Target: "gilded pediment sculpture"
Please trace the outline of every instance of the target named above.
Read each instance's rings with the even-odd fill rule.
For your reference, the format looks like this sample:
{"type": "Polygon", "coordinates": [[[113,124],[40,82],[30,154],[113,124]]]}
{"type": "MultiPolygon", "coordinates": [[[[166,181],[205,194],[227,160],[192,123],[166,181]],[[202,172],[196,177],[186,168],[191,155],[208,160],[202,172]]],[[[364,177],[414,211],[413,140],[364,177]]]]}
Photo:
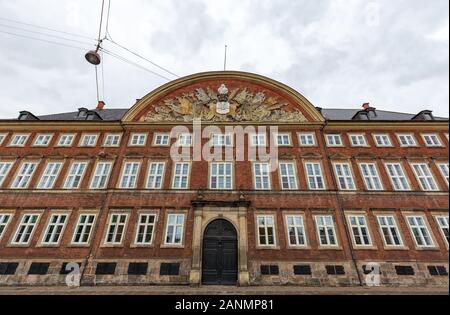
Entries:
{"type": "Polygon", "coordinates": [[[145,116],[144,121],[149,122],[191,122],[195,119],[212,122],[307,122],[307,118],[299,110],[289,108],[287,103],[280,102],[277,97],[267,97],[264,92],[251,93],[246,88],[242,89],[237,88],[230,91],[223,83],[216,93],[211,87],[204,88],[199,88],[192,92],[183,94],[175,98],[163,100],[161,104],[156,105],[153,110],[145,116]]]}

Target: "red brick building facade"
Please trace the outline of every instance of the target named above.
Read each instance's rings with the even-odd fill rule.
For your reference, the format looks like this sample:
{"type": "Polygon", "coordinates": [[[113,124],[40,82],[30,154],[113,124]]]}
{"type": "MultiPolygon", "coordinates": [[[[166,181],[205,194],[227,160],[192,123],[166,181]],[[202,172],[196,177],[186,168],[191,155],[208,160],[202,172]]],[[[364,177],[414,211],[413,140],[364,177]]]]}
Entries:
{"type": "MultiPolygon", "coordinates": [[[[53,285],[65,283],[67,263],[79,263],[82,285],[109,284],[220,284],[243,285],[286,284],[328,286],[366,284],[368,268],[380,269],[382,285],[448,285],[448,214],[449,204],[448,119],[436,118],[427,110],[415,115],[380,111],[366,104],[362,110],[337,110],[316,108],[300,94],[287,86],[264,77],[241,72],[214,72],[194,75],[170,83],[150,93],[129,109],[106,109],[101,103],[96,110],[81,109],[77,112],[37,117],[28,112],[22,112],[18,120],[0,120],[0,285],[53,285]],[[237,156],[240,142],[235,135],[227,133],[226,127],[266,127],[265,131],[247,132],[244,138],[245,149],[267,148],[273,143],[278,151],[277,168],[271,173],[269,163],[255,159],[215,161],[198,160],[173,161],[171,148],[184,149],[192,154],[202,148],[193,132],[195,119],[202,120],[202,127],[217,126],[221,132],[209,134],[214,146],[230,150],[237,156]],[[171,135],[174,126],[185,126],[189,131],[171,135]]],[[[201,144],[206,145],[211,139],[203,138],[201,144]]]]}

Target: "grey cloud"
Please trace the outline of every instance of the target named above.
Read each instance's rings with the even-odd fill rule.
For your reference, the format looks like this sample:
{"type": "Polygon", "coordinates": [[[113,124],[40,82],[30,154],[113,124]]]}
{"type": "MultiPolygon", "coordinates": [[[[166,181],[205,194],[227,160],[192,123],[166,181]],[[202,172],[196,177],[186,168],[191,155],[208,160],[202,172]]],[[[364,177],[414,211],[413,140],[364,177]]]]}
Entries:
{"type": "MultiPolygon", "coordinates": [[[[416,112],[426,107],[443,116],[448,116],[449,90],[449,38],[433,39],[431,35],[449,23],[449,2],[445,0],[376,0],[369,2],[362,0],[229,0],[225,1],[197,0],[112,0],[110,32],[114,39],[177,73],[187,74],[221,68],[224,43],[230,43],[229,68],[262,74],[283,82],[298,90],[319,107],[357,107],[368,100],[380,109],[416,112]],[[374,25],[368,23],[370,4],[379,8],[378,24],[374,25]]],[[[0,33],[0,117],[15,117],[20,110],[26,109],[38,114],[73,110],[81,106],[94,107],[96,102],[94,68],[83,60],[85,52],[17,38],[0,33]]],[[[20,0],[14,1],[0,0],[0,16],[96,37],[101,0],[20,0]]],[[[106,55],[104,59],[105,78],[105,98],[108,107],[129,107],[138,99],[166,81],[106,55]]],[[[106,42],[105,47],[153,70],[161,71],[106,42]]]]}

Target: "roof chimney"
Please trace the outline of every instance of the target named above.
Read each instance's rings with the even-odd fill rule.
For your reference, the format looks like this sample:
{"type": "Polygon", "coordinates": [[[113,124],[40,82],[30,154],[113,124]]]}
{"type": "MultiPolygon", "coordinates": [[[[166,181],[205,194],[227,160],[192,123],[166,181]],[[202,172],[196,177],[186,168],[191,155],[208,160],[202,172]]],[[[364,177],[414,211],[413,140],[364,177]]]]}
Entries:
{"type": "Polygon", "coordinates": [[[100,111],[104,109],[105,105],[106,105],[104,101],[99,101],[97,106],[96,110],[99,110],[100,111]]]}
{"type": "Polygon", "coordinates": [[[364,103],[362,107],[364,110],[368,110],[370,107],[370,103],[364,103]]]}

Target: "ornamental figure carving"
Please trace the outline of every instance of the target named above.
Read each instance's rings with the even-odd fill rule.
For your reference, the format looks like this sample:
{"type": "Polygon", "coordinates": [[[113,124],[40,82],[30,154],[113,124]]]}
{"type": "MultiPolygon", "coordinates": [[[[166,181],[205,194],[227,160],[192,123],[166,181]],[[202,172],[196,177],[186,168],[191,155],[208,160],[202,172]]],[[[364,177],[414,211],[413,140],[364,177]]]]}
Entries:
{"type": "Polygon", "coordinates": [[[249,122],[253,121],[260,122],[308,122],[303,113],[295,109],[288,109],[288,104],[279,102],[278,98],[272,97],[267,97],[264,92],[251,93],[246,88],[242,89],[237,88],[230,91],[226,85],[222,84],[216,93],[211,87],[197,89],[192,92],[183,94],[173,99],[166,99],[160,104],[156,105],[154,109],[145,116],[144,121],[149,122],[191,122],[195,119],[201,119],[202,121],[219,122],[249,122]]]}

